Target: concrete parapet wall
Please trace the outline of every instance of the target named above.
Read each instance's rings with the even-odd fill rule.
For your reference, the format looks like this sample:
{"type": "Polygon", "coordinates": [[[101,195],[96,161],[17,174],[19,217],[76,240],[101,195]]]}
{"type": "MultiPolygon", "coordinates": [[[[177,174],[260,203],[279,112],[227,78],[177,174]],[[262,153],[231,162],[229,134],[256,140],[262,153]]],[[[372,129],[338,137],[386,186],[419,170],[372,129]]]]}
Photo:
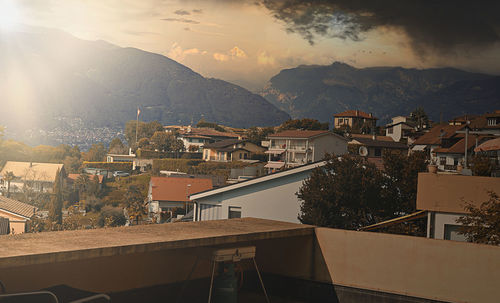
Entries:
{"type": "Polygon", "coordinates": [[[317,241],[334,285],[339,285],[429,299],[450,302],[461,302],[494,303],[499,302],[500,294],[499,282],[500,278],[500,247],[494,246],[385,234],[340,230],[324,228],[316,228],[317,241]]]}

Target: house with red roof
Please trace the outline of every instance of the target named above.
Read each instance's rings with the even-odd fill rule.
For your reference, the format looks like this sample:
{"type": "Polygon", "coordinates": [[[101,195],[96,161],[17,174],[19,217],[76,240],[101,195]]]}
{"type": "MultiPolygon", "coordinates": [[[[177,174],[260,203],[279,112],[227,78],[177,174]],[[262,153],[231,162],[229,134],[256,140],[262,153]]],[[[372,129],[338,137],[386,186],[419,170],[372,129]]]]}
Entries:
{"type": "Polygon", "coordinates": [[[340,155],[347,153],[347,139],[341,136],[326,130],[286,130],[281,132],[274,134],[268,136],[268,149],[265,153],[269,155],[268,162],[265,167],[272,171],[285,168],[289,168],[319,161],[324,157],[325,153],[340,155]]]}
{"type": "Polygon", "coordinates": [[[352,132],[371,133],[375,129],[377,118],[372,115],[371,113],[367,113],[359,110],[348,110],[341,113],[334,114],[334,129],[344,129],[349,128],[352,132]]]}
{"type": "Polygon", "coordinates": [[[172,218],[174,209],[179,208],[189,209],[192,203],[189,198],[189,195],[212,189],[213,187],[212,178],[178,177],[170,176],[172,177],[152,177],[150,181],[148,194],[149,216],[154,219],[155,222],[160,223],[172,218]]]}

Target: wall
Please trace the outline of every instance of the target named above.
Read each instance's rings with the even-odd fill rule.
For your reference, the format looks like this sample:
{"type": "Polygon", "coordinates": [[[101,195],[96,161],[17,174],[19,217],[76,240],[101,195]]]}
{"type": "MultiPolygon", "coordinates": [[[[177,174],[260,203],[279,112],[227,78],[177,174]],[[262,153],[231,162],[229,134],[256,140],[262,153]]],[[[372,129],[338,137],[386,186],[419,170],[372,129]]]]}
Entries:
{"type": "Polygon", "coordinates": [[[200,203],[213,204],[220,204],[221,208],[219,211],[220,217],[215,217],[211,220],[220,219],[227,219],[229,206],[241,207],[241,213],[242,217],[250,217],[275,220],[296,223],[300,223],[297,217],[300,211],[300,202],[296,195],[304,180],[309,177],[310,171],[303,172],[260,183],[209,197],[196,200],[200,203]]]}
{"type": "Polygon", "coordinates": [[[500,178],[469,176],[442,174],[419,173],[418,177],[417,200],[417,209],[422,210],[427,210],[452,213],[465,213],[464,207],[466,202],[471,202],[478,207],[483,202],[489,200],[488,191],[494,190],[498,194],[500,194],[500,178]]]}
{"type": "Polygon", "coordinates": [[[340,230],[324,228],[316,228],[317,240],[331,277],[335,285],[339,285],[443,301],[450,302],[496,303],[500,297],[500,289],[498,285],[500,278],[500,247],[488,245],[483,245],[377,233],[340,230]]]}
{"type": "Polygon", "coordinates": [[[434,213],[433,215],[434,225],[433,238],[438,239],[445,239],[445,224],[448,225],[453,225],[457,226],[462,225],[456,222],[456,218],[457,219],[464,214],[439,213],[434,213]]]}
{"type": "Polygon", "coordinates": [[[13,229],[14,230],[15,234],[23,233],[25,232],[26,224],[26,220],[22,218],[8,213],[1,210],[0,211],[0,217],[8,218],[9,220],[10,227],[11,233],[13,229]]]}
{"type": "Polygon", "coordinates": [[[313,140],[314,148],[314,153],[312,161],[318,161],[324,158],[325,153],[328,153],[338,155],[342,155],[347,153],[347,142],[344,140],[337,137],[333,135],[322,136],[317,138],[313,140]]]}

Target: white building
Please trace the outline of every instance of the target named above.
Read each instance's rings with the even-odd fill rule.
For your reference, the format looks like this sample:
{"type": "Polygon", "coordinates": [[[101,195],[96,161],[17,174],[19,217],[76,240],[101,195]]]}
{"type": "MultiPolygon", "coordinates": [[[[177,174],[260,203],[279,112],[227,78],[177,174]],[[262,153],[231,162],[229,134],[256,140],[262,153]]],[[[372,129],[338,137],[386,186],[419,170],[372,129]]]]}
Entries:
{"type": "Polygon", "coordinates": [[[294,167],[322,160],[326,152],[327,153],[338,155],[342,155],[347,153],[347,139],[341,136],[325,130],[314,131],[288,130],[275,134],[269,135],[269,147],[266,153],[269,154],[269,160],[266,167],[270,169],[276,169],[294,167]]]}
{"type": "Polygon", "coordinates": [[[317,162],[287,170],[237,183],[220,188],[198,193],[190,196],[190,200],[194,202],[194,221],[199,221],[225,219],[231,218],[250,217],[300,223],[298,219],[301,202],[296,195],[305,180],[309,177],[312,170],[318,167],[324,166],[327,162],[317,162]]]}
{"type": "Polygon", "coordinates": [[[390,137],[396,142],[398,142],[402,139],[410,139],[407,144],[411,144],[411,138],[409,135],[416,132],[416,123],[403,116],[392,117],[392,123],[386,125],[386,136],[390,137]]]}

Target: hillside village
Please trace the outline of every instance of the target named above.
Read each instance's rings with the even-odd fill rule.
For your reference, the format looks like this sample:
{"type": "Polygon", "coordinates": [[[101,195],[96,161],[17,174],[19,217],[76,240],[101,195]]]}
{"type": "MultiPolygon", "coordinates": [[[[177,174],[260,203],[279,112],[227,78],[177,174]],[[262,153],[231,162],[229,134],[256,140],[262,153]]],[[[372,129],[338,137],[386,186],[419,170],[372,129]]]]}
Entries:
{"type": "MultiPolygon", "coordinates": [[[[319,190],[309,187],[318,171],[329,170],[341,159],[373,170],[376,178],[389,178],[394,186],[404,178],[414,181],[404,189],[408,196],[394,198],[392,211],[378,214],[372,213],[368,219],[356,218],[342,228],[360,230],[364,229],[445,239],[466,240],[457,222],[437,227],[440,210],[428,201],[420,201],[427,190],[424,186],[429,178],[440,176],[437,180],[453,187],[464,178],[479,184],[491,182],[497,189],[500,173],[500,111],[476,115],[466,115],[441,123],[430,121],[424,110],[420,108],[406,116],[396,116],[388,125],[377,125],[377,117],[359,110],[350,110],[332,115],[332,126],[312,119],[290,120],[277,127],[237,129],[202,121],[195,125],[162,125],[156,122],[129,121],[124,130],[126,144],[116,137],[107,148],[102,144],[94,144],[88,152],[80,152],[76,147],[61,146],[57,148],[39,147],[20,155],[9,153],[9,145],[21,144],[11,140],[2,142],[3,163],[0,172],[1,195],[0,200],[0,234],[13,234],[54,230],[89,229],[110,226],[154,224],[252,217],[297,223],[322,224],[307,213],[309,200],[307,190],[319,190]]],[[[469,212],[458,201],[450,201],[455,220],[469,212]]],[[[475,188],[474,192],[464,192],[475,204],[485,201],[476,199],[492,188],[475,188]]],[[[359,179],[344,186],[357,186],[359,179]]]]}

